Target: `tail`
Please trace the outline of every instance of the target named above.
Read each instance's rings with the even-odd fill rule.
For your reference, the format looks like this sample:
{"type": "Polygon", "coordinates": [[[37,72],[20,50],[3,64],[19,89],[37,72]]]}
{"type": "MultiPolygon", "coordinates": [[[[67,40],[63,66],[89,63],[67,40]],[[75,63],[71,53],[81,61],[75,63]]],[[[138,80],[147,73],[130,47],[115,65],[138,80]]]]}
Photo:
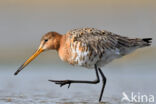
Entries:
{"type": "Polygon", "coordinates": [[[120,53],[123,55],[125,55],[132,52],[133,51],[139,48],[144,48],[142,47],[150,46],[152,42],[152,40],[151,42],[152,38],[145,38],[141,39],[139,38],[135,38],[131,39],[127,37],[123,37],[116,35],[118,37],[117,40],[118,38],[118,43],[117,47],[119,47],[121,51],[120,53]]]}
{"type": "Polygon", "coordinates": [[[118,42],[119,45],[127,48],[134,48],[132,47],[136,48],[134,47],[139,48],[147,46],[150,46],[152,42],[152,40],[151,42],[152,38],[144,38],[142,39],[138,38],[134,38],[132,39],[127,37],[123,37],[116,35],[118,42]]]}
{"type": "Polygon", "coordinates": [[[152,42],[152,40],[151,42],[152,38],[144,38],[142,39],[143,43],[143,46],[150,46],[152,42]]]}
{"type": "Polygon", "coordinates": [[[132,48],[133,47],[140,48],[148,46],[150,46],[152,42],[152,40],[151,42],[152,38],[147,38],[139,39],[141,38],[138,38],[134,39],[128,39],[132,42],[130,42],[132,48]]]}

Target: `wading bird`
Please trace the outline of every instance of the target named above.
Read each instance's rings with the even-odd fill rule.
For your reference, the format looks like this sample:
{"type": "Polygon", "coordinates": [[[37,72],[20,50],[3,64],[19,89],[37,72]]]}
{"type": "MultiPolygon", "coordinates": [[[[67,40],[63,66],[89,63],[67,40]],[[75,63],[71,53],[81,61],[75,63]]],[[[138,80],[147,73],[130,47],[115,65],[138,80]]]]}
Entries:
{"type": "Polygon", "coordinates": [[[89,69],[95,69],[96,75],[96,79],[93,81],[72,80],[48,80],[50,81],[61,86],[61,87],[67,84],[69,85],[68,88],[70,87],[70,84],[75,83],[81,83],[96,84],[100,82],[99,75],[100,74],[101,75],[103,84],[102,87],[99,99],[99,103],[101,101],[103,93],[106,83],[106,78],[101,69],[100,68],[115,59],[126,55],[139,48],[145,47],[150,45],[152,38],[142,38],[144,39],[137,38],[133,39],[115,34],[111,32],[103,30],[99,30],[94,28],[81,28],[77,29],[74,29],[68,32],[64,35],[62,35],[56,32],[49,32],[42,37],[41,40],[40,45],[37,51],[22,65],[19,68],[14,74],[15,76],[36,57],[42,52],[48,50],[55,50],[57,51],[60,58],[64,61],[72,65],[76,65],[88,68],[89,69]]]}

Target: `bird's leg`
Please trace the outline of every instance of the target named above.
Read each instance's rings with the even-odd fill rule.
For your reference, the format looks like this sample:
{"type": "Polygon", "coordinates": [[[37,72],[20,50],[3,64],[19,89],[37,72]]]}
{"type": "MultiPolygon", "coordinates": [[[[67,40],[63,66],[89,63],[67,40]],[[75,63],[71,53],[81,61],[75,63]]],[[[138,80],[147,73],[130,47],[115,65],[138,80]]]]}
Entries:
{"type": "Polygon", "coordinates": [[[106,78],[101,69],[99,67],[98,69],[102,77],[103,84],[102,87],[99,99],[99,103],[101,101],[104,90],[106,83],[106,78]]]}
{"type": "Polygon", "coordinates": [[[96,80],[92,81],[88,81],[76,80],[48,80],[50,81],[56,83],[54,84],[59,84],[60,86],[61,87],[67,84],[69,84],[68,87],[69,88],[71,83],[83,83],[92,84],[96,84],[100,82],[99,76],[98,73],[98,69],[96,65],[95,66],[96,78],[97,76],[96,80]]]}

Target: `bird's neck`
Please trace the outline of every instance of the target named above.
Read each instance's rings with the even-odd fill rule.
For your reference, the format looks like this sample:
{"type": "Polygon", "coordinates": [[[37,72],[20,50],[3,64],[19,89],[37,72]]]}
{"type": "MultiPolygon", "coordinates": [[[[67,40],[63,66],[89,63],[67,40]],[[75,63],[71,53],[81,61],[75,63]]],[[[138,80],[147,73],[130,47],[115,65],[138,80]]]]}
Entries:
{"type": "Polygon", "coordinates": [[[56,41],[57,39],[56,48],[55,48],[58,52],[64,44],[64,37],[65,39],[64,35],[58,34],[57,37],[56,41]]]}
{"type": "Polygon", "coordinates": [[[58,51],[60,49],[61,43],[63,36],[64,35],[58,34],[57,34],[55,38],[54,43],[53,49],[56,49],[58,51]]]}
{"type": "Polygon", "coordinates": [[[60,60],[67,61],[68,56],[69,58],[69,52],[68,54],[69,47],[66,46],[68,46],[66,42],[66,35],[61,35],[60,40],[59,48],[57,50],[58,53],[60,58],[62,59],[60,60]]]}

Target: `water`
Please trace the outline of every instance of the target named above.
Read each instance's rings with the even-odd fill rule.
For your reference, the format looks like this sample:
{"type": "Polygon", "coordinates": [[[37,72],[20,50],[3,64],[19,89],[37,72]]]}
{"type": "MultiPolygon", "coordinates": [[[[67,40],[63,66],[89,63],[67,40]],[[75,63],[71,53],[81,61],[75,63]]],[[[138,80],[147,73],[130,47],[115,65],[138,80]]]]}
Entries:
{"type": "MultiPolygon", "coordinates": [[[[93,80],[96,78],[94,70],[84,70],[84,68],[72,67],[73,66],[61,67],[51,67],[47,66],[46,68],[34,66],[32,66],[31,65],[26,68],[17,76],[13,76],[13,73],[16,71],[10,68],[12,67],[1,67],[1,69],[7,69],[5,70],[1,70],[0,77],[0,104],[98,104],[98,99],[100,92],[102,84],[101,83],[96,85],[80,84],[71,84],[70,88],[68,90],[67,86],[60,87],[57,85],[48,81],[48,79],[70,79],[89,80],[93,80]]],[[[126,104],[121,101],[122,96],[122,92],[131,93],[131,92],[145,94],[149,95],[150,94],[156,95],[156,85],[154,82],[156,78],[154,74],[154,66],[153,69],[148,69],[148,70],[145,68],[139,69],[139,67],[132,67],[125,69],[113,69],[109,67],[105,67],[107,68],[103,68],[103,72],[104,72],[107,78],[107,82],[104,94],[102,100],[103,102],[100,104],[126,104]],[[135,68],[135,70],[133,69],[129,69],[131,68],[135,68]]],[[[125,103],[127,104],[141,104],[139,103],[125,103]]]]}

